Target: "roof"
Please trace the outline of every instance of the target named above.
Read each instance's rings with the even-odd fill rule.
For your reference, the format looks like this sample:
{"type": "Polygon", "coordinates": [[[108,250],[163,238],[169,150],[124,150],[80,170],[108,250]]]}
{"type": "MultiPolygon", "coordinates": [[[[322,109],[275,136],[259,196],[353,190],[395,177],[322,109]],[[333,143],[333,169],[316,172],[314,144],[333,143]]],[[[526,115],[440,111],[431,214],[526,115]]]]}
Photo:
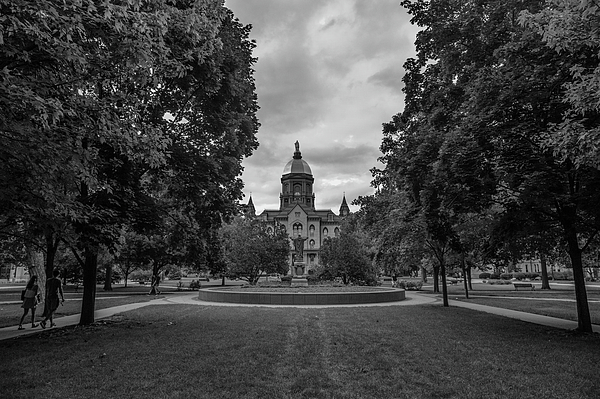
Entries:
{"type": "Polygon", "coordinates": [[[296,173],[302,173],[312,175],[312,171],[307,162],[302,159],[292,159],[284,166],[283,174],[296,173]]]}

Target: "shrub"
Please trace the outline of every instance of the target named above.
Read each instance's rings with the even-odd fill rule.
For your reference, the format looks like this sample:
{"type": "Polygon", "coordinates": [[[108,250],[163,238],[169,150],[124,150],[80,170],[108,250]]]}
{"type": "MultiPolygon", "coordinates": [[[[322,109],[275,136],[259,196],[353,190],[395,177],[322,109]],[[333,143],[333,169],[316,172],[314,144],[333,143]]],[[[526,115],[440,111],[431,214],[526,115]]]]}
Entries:
{"type": "Polygon", "coordinates": [[[281,277],[281,282],[291,282],[292,280],[292,276],[290,275],[286,275],[281,277]]]}
{"type": "Polygon", "coordinates": [[[308,284],[311,285],[318,285],[321,281],[319,277],[313,274],[309,274],[307,277],[308,284]]]}
{"type": "Polygon", "coordinates": [[[491,275],[490,273],[486,272],[482,273],[480,273],[478,277],[481,279],[489,279],[491,275]]]}
{"type": "Polygon", "coordinates": [[[500,274],[495,273],[491,273],[489,278],[492,279],[500,279],[500,274]]]}
{"type": "Polygon", "coordinates": [[[515,272],[514,274],[513,272],[513,277],[518,280],[522,280],[526,278],[526,273],[519,272],[515,272]]]}
{"type": "Polygon", "coordinates": [[[201,282],[198,280],[192,280],[189,285],[189,288],[193,290],[196,290],[201,288],[201,282]]]}
{"type": "Polygon", "coordinates": [[[573,279],[573,275],[572,271],[568,270],[569,271],[559,272],[555,272],[553,273],[555,281],[556,280],[569,280],[573,279]]]}
{"type": "Polygon", "coordinates": [[[503,273],[500,275],[500,279],[505,280],[509,280],[513,278],[513,273],[503,273]]]}
{"type": "Polygon", "coordinates": [[[422,281],[418,281],[416,282],[403,280],[401,281],[396,281],[392,283],[392,287],[401,288],[407,290],[420,290],[422,287],[423,283],[422,281]]]}
{"type": "Polygon", "coordinates": [[[489,279],[488,284],[493,285],[506,285],[511,284],[511,281],[509,280],[497,279],[499,280],[490,280],[489,279]]]}

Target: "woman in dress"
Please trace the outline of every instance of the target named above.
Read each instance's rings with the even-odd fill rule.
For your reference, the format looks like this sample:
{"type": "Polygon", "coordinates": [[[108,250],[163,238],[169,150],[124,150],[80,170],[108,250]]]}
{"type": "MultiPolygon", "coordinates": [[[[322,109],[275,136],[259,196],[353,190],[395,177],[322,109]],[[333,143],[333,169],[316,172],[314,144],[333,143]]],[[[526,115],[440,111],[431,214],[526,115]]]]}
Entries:
{"type": "Polygon", "coordinates": [[[38,326],[35,323],[35,311],[38,301],[38,292],[39,288],[37,284],[37,276],[32,276],[26,286],[26,289],[22,306],[24,312],[21,318],[18,329],[23,331],[24,327],[22,325],[24,319],[28,313],[30,308],[31,310],[32,329],[38,326]]]}

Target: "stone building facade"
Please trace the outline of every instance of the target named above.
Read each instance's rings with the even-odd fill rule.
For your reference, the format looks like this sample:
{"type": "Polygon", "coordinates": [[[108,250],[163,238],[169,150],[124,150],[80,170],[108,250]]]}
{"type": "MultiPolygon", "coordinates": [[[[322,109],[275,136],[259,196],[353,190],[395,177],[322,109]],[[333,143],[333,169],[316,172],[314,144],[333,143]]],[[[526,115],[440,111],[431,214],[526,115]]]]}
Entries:
{"type": "MultiPolygon", "coordinates": [[[[290,273],[297,274],[292,272],[294,245],[293,240],[299,237],[304,239],[302,259],[295,260],[305,264],[304,274],[310,273],[311,269],[318,265],[320,249],[325,238],[330,236],[335,237],[339,235],[342,221],[350,212],[344,193],[338,215],[329,209],[317,209],[315,205],[314,178],[310,166],[302,157],[298,142],[296,142],[293,157],[285,166],[281,178],[281,188],[279,209],[266,209],[257,217],[266,222],[274,229],[283,227],[288,233],[293,254],[290,258],[290,273]]],[[[256,213],[251,197],[246,207],[252,214],[256,213]]]]}

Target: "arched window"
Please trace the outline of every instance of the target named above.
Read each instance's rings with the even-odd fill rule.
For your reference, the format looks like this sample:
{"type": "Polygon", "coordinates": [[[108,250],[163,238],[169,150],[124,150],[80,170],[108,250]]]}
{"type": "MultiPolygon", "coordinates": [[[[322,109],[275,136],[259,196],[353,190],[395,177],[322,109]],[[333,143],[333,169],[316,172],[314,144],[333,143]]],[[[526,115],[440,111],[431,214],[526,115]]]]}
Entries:
{"type": "Polygon", "coordinates": [[[315,254],[310,254],[309,257],[309,263],[312,265],[314,265],[315,261],[315,254]]]}
{"type": "Polygon", "coordinates": [[[309,228],[309,233],[311,237],[314,237],[315,230],[315,226],[311,224],[309,228]]]}
{"type": "Polygon", "coordinates": [[[293,237],[297,237],[298,235],[302,235],[302,231],[303,229],[302,224],[298,223],[295,223],[293,226],[293,237]]]}
{"type": "Polygon", "coordinates": [[[309,242],[309,245],[310,249],[314,249],[315,243],[315,241],[311,239],[309,242]]]}
{"type": "Polygon", "coordinates": [[[325,228],[323,230],[323,236],[326,237],[328,236],[328,230],[329,229],[325,228]]]}
{"type": "Polygon", "coordinates": [[[336,227],[334,231],[334,233],[335,237],[339,237],[340,231],[338,227],[336,227]]]}
{"type": "Polygon", "coordinates": [[[273,234],[273,229],[270,227],[268,227],[267,232],[269,235],[273,234]]]}
{"type": "Polygon", "coordinates": [[[301,185],[299,184],[295,184],[293,188],[294,188],[294,195],[296,196],[300,196],[301,194],[301,185]]]}

